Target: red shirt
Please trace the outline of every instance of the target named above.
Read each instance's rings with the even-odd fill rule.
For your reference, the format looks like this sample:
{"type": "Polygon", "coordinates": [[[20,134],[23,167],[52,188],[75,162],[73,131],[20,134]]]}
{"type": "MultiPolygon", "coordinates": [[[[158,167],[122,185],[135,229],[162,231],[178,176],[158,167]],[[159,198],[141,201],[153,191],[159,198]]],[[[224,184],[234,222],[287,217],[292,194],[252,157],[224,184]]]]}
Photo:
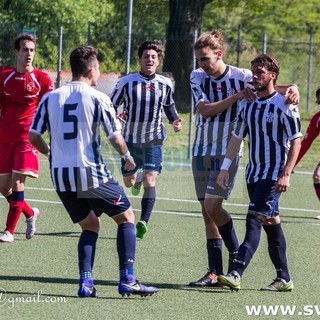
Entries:
{"type": "Polygon", "coordinates": [[[29,128],[33,119],[37,106],[37,105],[44,94],[53,90],[53,84],[51,79],[47,73],[36,69],[29,73],[18,73],[15,68],[11,68],[0,73],[0,143],[4,143],[22,141],[28,140],[29,128]]]}
{"type": "Polygon", "coordinates": [[[320,133],[320,112],[317,112],[312,118],[310,122],[303,140],[301,144],[301,148],[299,154],[296,164],[299,162],[310,147],[314,141],[320,133]]]}

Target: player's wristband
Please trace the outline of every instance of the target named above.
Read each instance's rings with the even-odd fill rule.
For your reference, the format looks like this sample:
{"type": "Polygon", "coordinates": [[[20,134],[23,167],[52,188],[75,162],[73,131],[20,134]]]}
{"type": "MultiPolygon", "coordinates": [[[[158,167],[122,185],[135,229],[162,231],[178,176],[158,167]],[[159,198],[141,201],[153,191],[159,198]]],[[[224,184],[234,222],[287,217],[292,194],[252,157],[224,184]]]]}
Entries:
{"type": "Polygon", "coordinates": [[[228,171],[232,163],[232,160],[228,158],[224,158],[223,162],[220,168],[220,170],[224,170],[228,171]]]}
{"type": "Polygon", "coordinates": [[[120,157],[125,161],[127,161],[131,156],[129,149],[125,154],[120,157]]]}

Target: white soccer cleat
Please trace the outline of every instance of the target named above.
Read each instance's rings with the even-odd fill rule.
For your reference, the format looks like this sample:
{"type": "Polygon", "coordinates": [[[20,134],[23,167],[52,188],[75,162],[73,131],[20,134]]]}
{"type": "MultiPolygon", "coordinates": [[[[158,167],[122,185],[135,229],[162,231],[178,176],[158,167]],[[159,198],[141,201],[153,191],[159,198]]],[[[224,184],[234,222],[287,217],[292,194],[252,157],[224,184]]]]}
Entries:
{"type": "Polygon", "coordinates": [[[14,236],[8,231],[4,231],[4,232],[0,237],[0,242],[12,243],[14,240],[14,236]]]}
{"type": "Polygon", "coordinates": [[[36,231],[36,221],[39,217],[40,216],[40,212],[38,208],[32,208],[34,213],[34,214],[31,218],[27,219],[26,220],[27,227],[26,230],[26,238],[27,240],[32,238],[34,235],[36,231]]]}

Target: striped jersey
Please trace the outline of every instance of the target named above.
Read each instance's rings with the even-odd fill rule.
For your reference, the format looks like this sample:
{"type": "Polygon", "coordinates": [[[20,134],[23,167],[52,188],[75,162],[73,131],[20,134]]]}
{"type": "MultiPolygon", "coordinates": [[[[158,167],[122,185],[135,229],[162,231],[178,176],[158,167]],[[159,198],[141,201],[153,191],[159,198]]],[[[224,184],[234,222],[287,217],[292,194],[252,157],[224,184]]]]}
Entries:
{"type": "Polygon", "coordinates": [[[126,122],[123,128],[123,135],[126,142],[134,144],[146,144],[150,143],[161,144],[166,136],[166,131],[162,121],[162,111],[174,105],[173,86],[171,79],[158,74],[147,77],[143,76],[138,72],[120,78],[116,86],[111,95],[111,99],[116,109],[123,104],[123,108],[126,115],[126,122]]]}
{"type": "Polygon", "coordinates": [[[50,162],[51,176],[55,189],[62,192],[67,191],[85,191],[91,188],[95,188],[108,180],[111,174],[103,162],[101,153],[100,134],[99,128],[102,127],[106,134],[110,138],[116,134],[121,134],[121,125],[116,117],[116,113],[108,96],[85,83],[73,81],[52,92],[45,95],[42,99],[37,109],[30,131],[39,134],[43,134],[48,129],[50,141],[50,162]]]}
{"type": "MultiPolygon", "coordinates": [[[[200,68],[192,71],[190,77],[190,83],[195,106],[197,106],[200,102],[209,103],[217,102],[223,100],[232,95],[244,89],[252,80],[252,72],[248,69],[242,69],[232,66],[227,65],[224,73],[219,78],[213,78],[200,68]]],[[[232,128],[232,124],[236,117],[238,107],[238,103],[236,102],[219,114],[206,119],[202,117],[200,113],[196,110],[196,130],[193,148],[193,156],[202,156],[209,155],[214,156],[225,155],[227,150],[227,145],[231,136],[232,128]]]]}
{"type": "Polygon", "coordinates": [[[234,129],[232,133],[235,137],[242,139],[248,135],[249,155],[249,161],[246,168],[246,179],[248,183],[266,179],[277,180],[279,175],[282,171],[287,159],[287,155],[290,145],[290,141],[302,136],[298,107],[293,105],[285,105],[286,98],[275,91],[270,97],[258,98],[252,103],[248,103],[243,100],[240,104],[240,109],[234,124],[234,129]]]}
{"type": "Polygon", "coordinates": [[[48,74],[38,69],[34,68],[32,72],[22,73],[17,72],[15,68],[10,68],[0,73],[0,142],[5,143],[24,141],[28,141],[29,128],[33,118],[38,104],[44,94],[53,90],[53,84],[51,79],[48,74]]]}

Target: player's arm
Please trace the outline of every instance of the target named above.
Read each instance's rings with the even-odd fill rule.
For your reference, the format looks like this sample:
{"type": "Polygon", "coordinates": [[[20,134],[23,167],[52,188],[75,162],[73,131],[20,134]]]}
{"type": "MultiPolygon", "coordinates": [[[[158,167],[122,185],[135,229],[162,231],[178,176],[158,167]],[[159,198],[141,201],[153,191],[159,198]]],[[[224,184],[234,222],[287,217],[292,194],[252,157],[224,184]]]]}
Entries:
{"type": "Polygon", "coordinates": [[[253,91],[249,88],[245,88],[244,90],[240,91],[233,95],[228,97],[225,99],[215,102],[211,103],[207,102],[200,102],[197,106],[198,111],[199,111],[203,118],[209,118],[209,117],[217,115],[224,111],[230,106],[234,103],[244,98],[247,102],[252,102],[256,100],[256,96],[253,91]]]}
{"type": "Polygon", "coordinates": [[[110,139],[109,140],[112,145],[117,152],[121,155],[122,159],[126,162],[124,168],[125,170],[130,171],[134,169],[136,165],[134,160],[129,151],[125,141],[121,133],[117,133],[108,138],[110,139]]]}
{"type": "Polygon", "coordinates": [[[296,166],[311,146],[313,142],[317,137],[320,133],[320,129],[318,128],[317,123],[320,122],[320,112],[313,116],[309,124],[303,140],[302,139],[301,147],[298,158],[296,162],[296,166]]]}
{"type": "Polygon", "coordinates": [[[174,104],[170,104],[172,105],[164,106],[164,108],[163,108],[166,115],[170,124],[172,124],[173,128],[175,132],[179,132],[182,128],[181,120],[178,115],[177,111],[174,104]]]}
{"type": "Polygon", "coordinates": [[[228,171],[234,159],[239,152],[242,140],[242,139],[233,135],[232,134],[230,141],[229,141],[226,154],[222,164],[220,168],[220,172],[217,178],[217,183],[221,188],[225,189],[228,187],[229,183],[229,173],[228,171]]]}
{"type": "Polygon", "coordinates": [[[42,137],[41,134],[37,133],[33,131],[30,131],[29,134],[29,140],[32,145],[41,153],[48,157],[50,149],[48,145],[42,137]]]}
{"type": "Polygon", "coordinates": [[[284,167],[282,172],[279,176],[276,182],[275,186],[275,190],[277,193],[281,192],[285,192],[288,190],[289,186],[289,180],[297,159],[301,146],[301,141],[300,137],[298,137],[290,141],[290,147],[288,153],[287,160],[284,167]]]}
{"type": "Polygon", "coordinates": [[[287,104],[298,104],[300,100],[300,95],[299,90],[297,85],[293,84],[291,85],[277,85],[275,88],[277,92],[283,95],[287,98],[286,103],[287,104]]]}

